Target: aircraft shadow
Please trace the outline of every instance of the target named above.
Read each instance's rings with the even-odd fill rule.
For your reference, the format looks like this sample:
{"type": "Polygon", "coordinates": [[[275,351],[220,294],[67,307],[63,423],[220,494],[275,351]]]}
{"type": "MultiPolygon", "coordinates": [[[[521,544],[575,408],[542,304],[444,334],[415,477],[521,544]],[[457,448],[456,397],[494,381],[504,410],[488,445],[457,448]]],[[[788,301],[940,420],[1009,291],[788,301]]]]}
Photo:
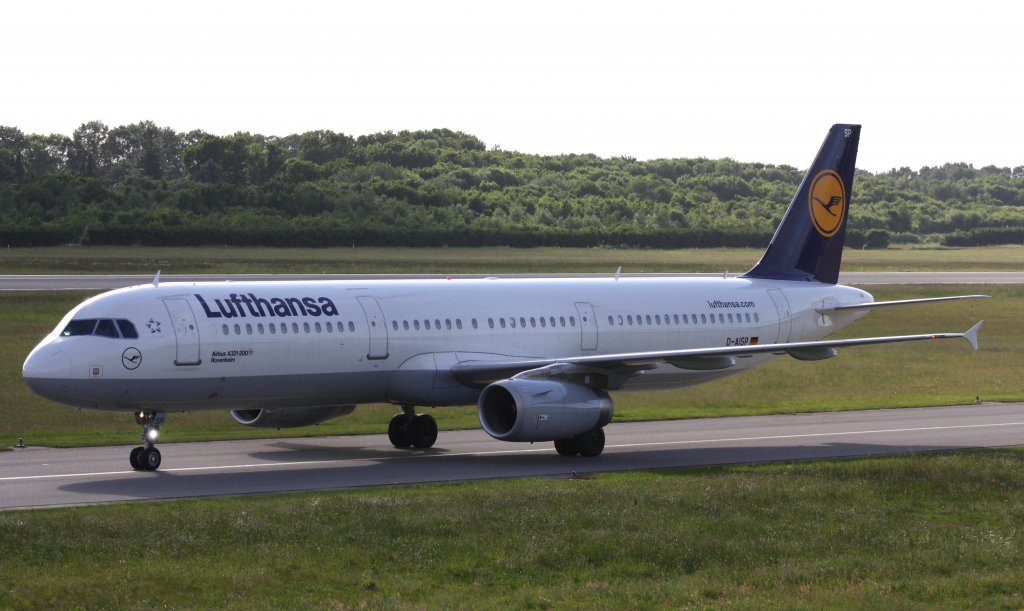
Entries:
{"type": "Polygon", "coordinates": [[[565,478],[592,473],[816,460],[920,453],[976,447],[956,443],[920,445],[853,443],[833,443],[802,446],[688,447],[651,450],[608,451],[598,458],[560,457],[553,451],[523,454],[475,455],[448,455],[442,449],[430,454],[404,455],[411,460],[393,460],[401,451],[355,451],[351,448],[302,447],[303,460],[332,461],[324,466],[306,465],[291,467],[280,461],[269,466],[228,472],[202,471],[167,472],[163,471],[114,476],[86,482],[69,483],[59,487],[59,491],[98,497],[93,502],[164,499],[320,490],[528,477],[565,478]],[[352,460],[353,464],[335,464],[339,461],[352,460]]]}

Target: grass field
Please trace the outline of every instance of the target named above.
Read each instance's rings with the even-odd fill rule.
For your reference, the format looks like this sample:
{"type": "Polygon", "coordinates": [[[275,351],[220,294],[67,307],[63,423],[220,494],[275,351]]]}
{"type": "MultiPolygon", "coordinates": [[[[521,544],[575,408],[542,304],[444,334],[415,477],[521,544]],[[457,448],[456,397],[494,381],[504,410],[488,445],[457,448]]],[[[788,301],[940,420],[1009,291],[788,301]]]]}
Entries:
{"type": "Polygon", "coordinates": [[[602,475],[572,480],[524,480],[11,512],[0,513],[0,608],[493,608],[856,608],[861,609],[1022,608],[1024,575],[1024,450],[999,450],[821,462],[602,475]]]}
{"type": "MultiPolygon", "coordinates": [[[[278,249],[231,247],[162,248],[158,247],[50,247],[0,249],[0,274],[153,274],[159,269],[165,274],[198,273],[499,273],[612,272],[621,265],[624,272],[742,272],[753,266],[761,256],[763,249],[684,249],[676,250],[589,248],[439,248],[435,249],[377,248],[278,249]]],[[[844,254],[843,271],[1015,271],[1024,269],[1024,246],[1007,246],[965,249],[929,248],[906,248],[879,250],[847,250],[844,254]]]]}
{"type": "MultiPolygon", "coordinates": [[[[1019,382],[1019,365],[1024,359],[1024,330],[1019,319],[1024,307],[1024,287],[993,286],[984,288],[993,295],[993,299],[877,311],[843,332],[848,336],[885,335],[920,332],[963,331],[980,318],[987,322],[981,333],[981,352],[973,353],[965,342],[955,341],[865,347],[843,350],[838,358],[816,363],[804,363],[785,357],[759,369],[715,383],[672,391],[615,394],[617,421],[971,403],[978,397],[994,401],[1024,400],[1024,389],[1019,382]]],[[[21,379],[20,366],[28,352],[86,292],[21,292],[0,294],[0,328],[5,344],[0,354],[0,446],[10,447],[22,436],[29,445],[64,446],[130,444],[137,440],[138,430],[131,415],[76,410],[44,400],[30,392],[21,379]]],[[[384,433],[395,408],[388,406],[360,406],[354,414],[317,426],[291,430],[253,429],[236,424],[225,412],[171,414],[161,432],[163,442],[289,436],[309,436],[366,433],[384,433]]],[[[877,300],[979,292],[979,286],[872,287],[877,300]]],[[[442,429],[479,427],[474,407],[432,410],[442,429]]]]}

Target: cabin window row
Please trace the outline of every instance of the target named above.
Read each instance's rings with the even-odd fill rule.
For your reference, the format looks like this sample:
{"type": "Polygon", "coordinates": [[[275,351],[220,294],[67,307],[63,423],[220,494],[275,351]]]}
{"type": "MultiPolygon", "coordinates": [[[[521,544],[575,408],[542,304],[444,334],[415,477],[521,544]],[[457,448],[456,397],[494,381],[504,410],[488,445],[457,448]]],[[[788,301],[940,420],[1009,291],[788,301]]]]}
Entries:
{"type": "Polygon", "coordinates": [[[608,315],[608,326],[648,326],[714,324],[746,324],[759,323],[759,316],[757,312],[727,313],[715,313],[667,314],[663,315],[657,314],[640,314],[634,315],[630,314],[608,315]]]}
{"type": "MultiPolygon", "coordinates": [[[[345,332],[345,323],[339,321],[336,325],[330,321],[324,323],[317,322],[268,323],[244,324],[236,323],[232,325],[222,324],[222,335],[231,335],[233,330],[234,335],[248,335],[259,334],[280,335],[297,334],[301,332],[306,334],[341,333],[345,332]]],[[[348,321],[347,326],[349,332],[355,332],[355,325],[353,321],[348,321]]]]}
{"type": "MultiPolygon", "coordinates": [[[[493,317],[486,320],[489,329],[524,328],[557,328],[576,327],[576,321],[574,316],[547,316],[534,316],[528,317],[523,316],[519,317],[493,317]]],[[[436,319],[410,320],[392,321],[392,328],[395,332],[401,329],[406,331],[435,330],[460,330],[464,328],[462,319],[436,319]]],[[[481,326],[476,318],[471,318],[468,325],[473,329],[477,329],[481,326]]]]}

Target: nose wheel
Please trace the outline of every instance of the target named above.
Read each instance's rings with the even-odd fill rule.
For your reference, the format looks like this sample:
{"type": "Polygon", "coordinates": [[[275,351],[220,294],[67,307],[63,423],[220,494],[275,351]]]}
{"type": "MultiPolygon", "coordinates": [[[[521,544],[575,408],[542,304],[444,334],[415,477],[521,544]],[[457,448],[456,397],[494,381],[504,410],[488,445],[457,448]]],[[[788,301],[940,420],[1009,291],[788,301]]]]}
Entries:
{"type": "Polygon", "coordinates": [[[130,452],[129,460],[133,469],[141,471],[153,471],[159,468],[161,461],[161,455],[155,445],[159,432],[159,426],[165,422],[166,416],[165,412],[141,411],[135,413],[136,423],[143,427],[142,437],[143,445],[135,448],[130,452]]]}

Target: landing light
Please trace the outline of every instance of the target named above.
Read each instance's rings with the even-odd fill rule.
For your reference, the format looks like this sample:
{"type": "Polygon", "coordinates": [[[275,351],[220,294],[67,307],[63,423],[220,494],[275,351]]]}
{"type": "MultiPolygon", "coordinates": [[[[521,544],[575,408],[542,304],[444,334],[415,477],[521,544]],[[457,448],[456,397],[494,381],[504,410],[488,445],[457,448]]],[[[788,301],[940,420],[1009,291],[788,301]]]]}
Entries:
{"type": "Polygon", "coordinates": [[[154,429],[152,429],[147,432],[147,437],[149,441],[154,441],[157,439],[158,435],[158,430],[154,429]]]}

